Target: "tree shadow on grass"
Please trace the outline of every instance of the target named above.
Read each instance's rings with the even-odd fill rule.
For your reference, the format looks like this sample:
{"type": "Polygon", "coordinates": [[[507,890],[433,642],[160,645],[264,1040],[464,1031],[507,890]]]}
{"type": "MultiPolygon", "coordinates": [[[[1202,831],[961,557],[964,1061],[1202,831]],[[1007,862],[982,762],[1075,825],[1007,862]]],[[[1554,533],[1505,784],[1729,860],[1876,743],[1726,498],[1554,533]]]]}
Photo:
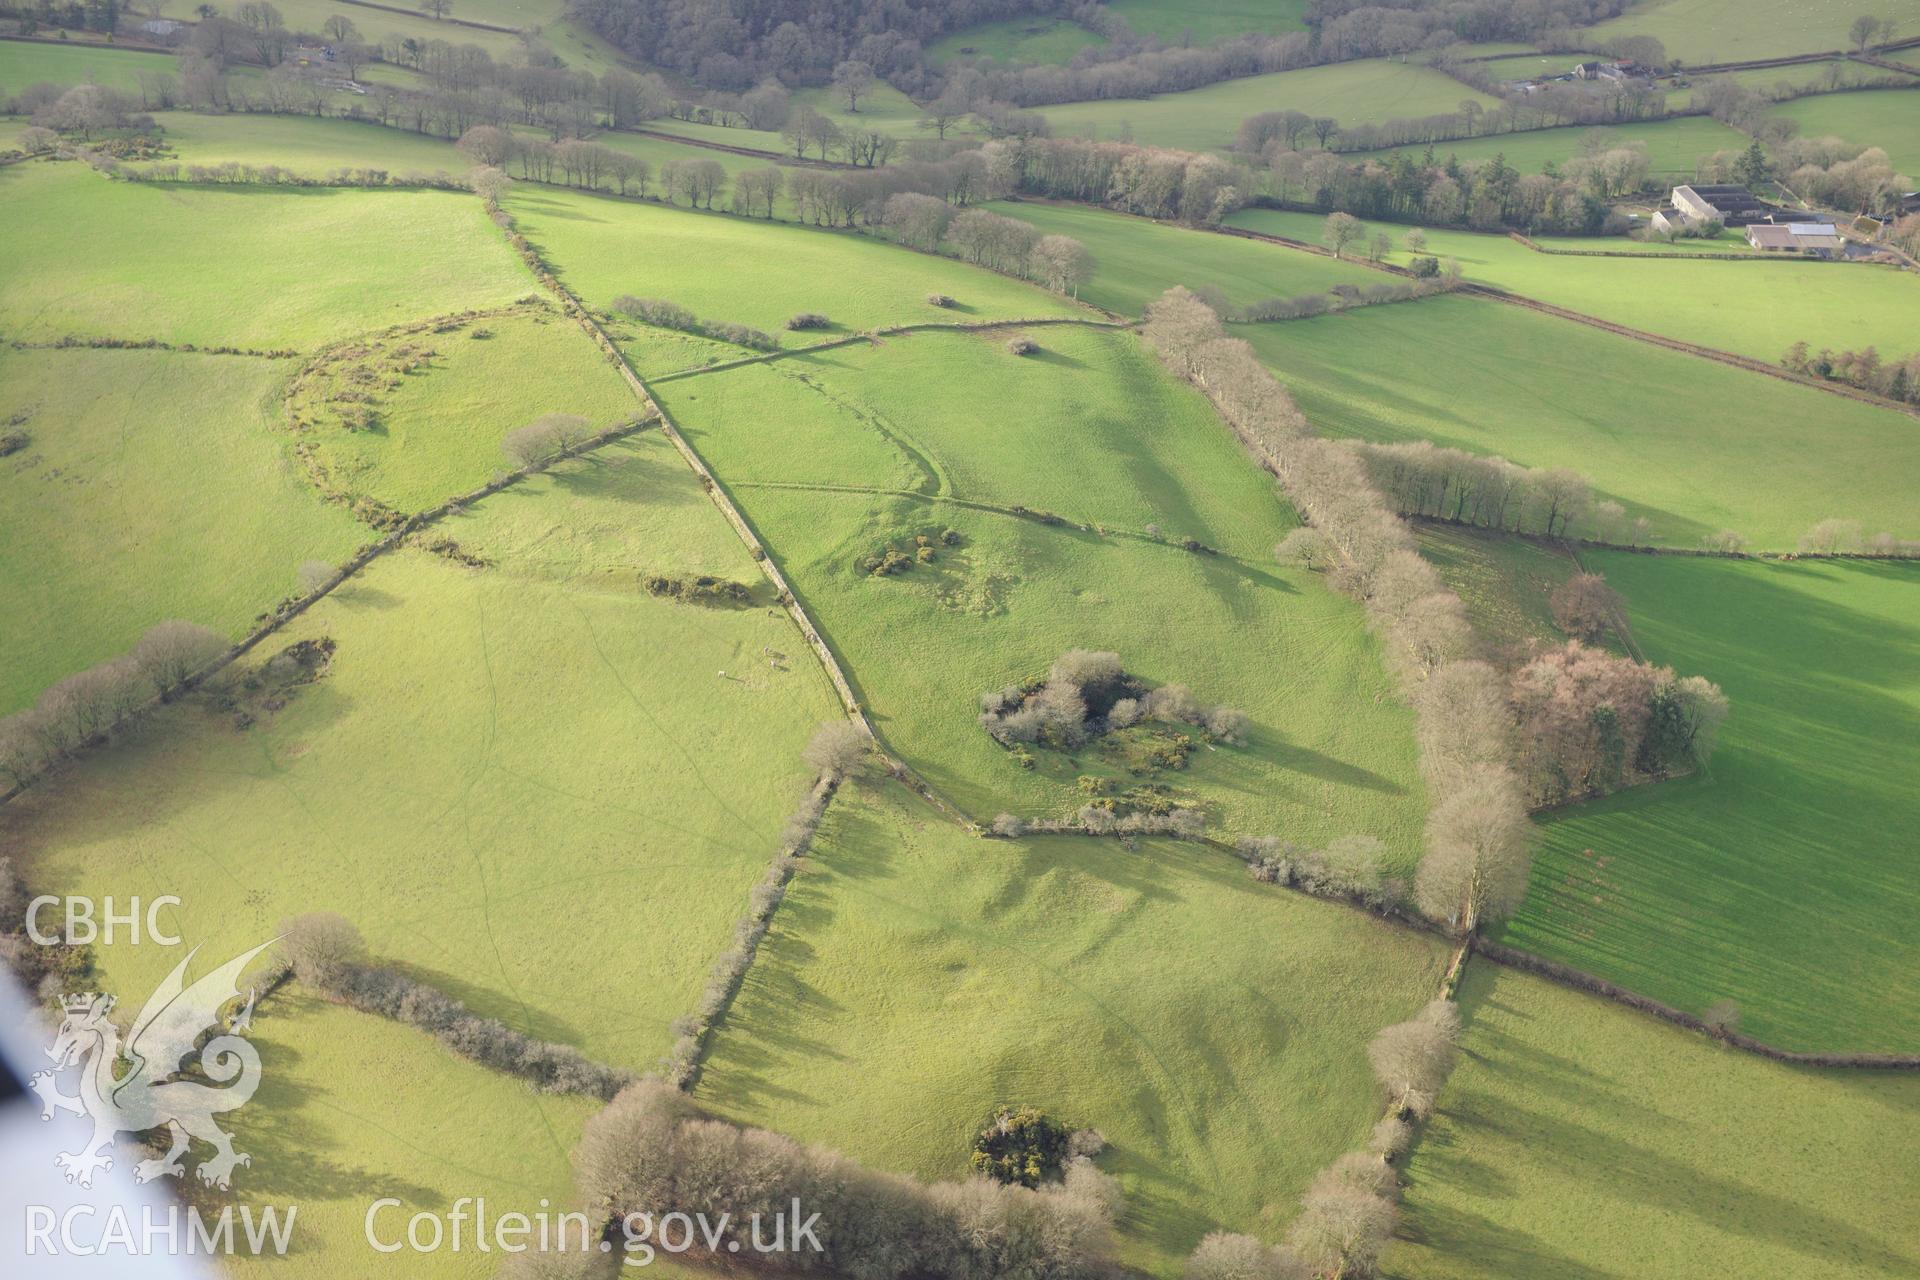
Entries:
{"type": "MultiPolygon", "coordinates": [[[[581,1037],[578,1030],[547,1011],[534,1008],[511,996],[499,994],[487,988],[440,970],[412,962],[393,962],[386,965],[396,972],[432,987],[457,1000],[476,1016],[496,1018],[516,1030],[535,1038],[567,1045],[576,1045],[581,1037]]],[[[384,963],[376,957],[375,964],[384,963]]]]}
{"type": "MultiPolygon", "coordinates": [[[[1470,1261],[1473,1275],[1483,1280],[1617,1280],[1617,1273],[1592,1267],[1507,1224],[1455,1208],[1437,1208],[1417,1203],[1407,1204],[1397,1234],[1400,1239],[1428,1248],[1443,1257],[1470,1261]]],[[[1385,1263],[1387,1277],[1401,1275],[1390,1252],[1385,1263]]]]}
{"type": "Polygon", "coordinates": [[[384,1196],[395,1196],[410,1205],[426,1206],[439,1202],[439,1190],[330,1159],[330,1140],[315,1111],[325,1104],[325,1093],[296,1079],[304,1054],[270,1035],[270,1023],[276,1014],[299,1013],[302,1006],[318,1003],[314,998],[282,988],[261,1009],[262,1020],[269,1022],[269,1034],[260,1040],[262,1066],[260,1088],[247,1107],[234,1113],[230,1127],[236,1132],[236,1148],[256,1155],[254,1162],[235,1173],[236,1185],[250,1198],[277,1201],[338,1200],[367,1201],[384,1196]]]}

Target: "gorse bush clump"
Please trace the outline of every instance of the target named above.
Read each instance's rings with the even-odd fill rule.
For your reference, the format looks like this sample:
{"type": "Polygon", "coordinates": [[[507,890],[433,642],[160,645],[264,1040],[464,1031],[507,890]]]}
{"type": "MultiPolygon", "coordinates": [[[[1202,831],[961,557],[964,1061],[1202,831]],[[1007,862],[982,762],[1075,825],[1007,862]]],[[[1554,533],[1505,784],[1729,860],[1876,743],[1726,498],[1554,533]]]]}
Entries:
{"type": "Polygon", "coordinates": [[[1033,1106],[999,1110],[977,1136],[972,1147],[971,1166],[1001,1184],[1035,1187],[1058,1174],[1069,1153],[1070,1131],[1033,1106]]]}
{"type": "Polygon", "coordinates": [[[1364,834],[1339,837],[1320,850],[1275,837],[1245,837],[1236,845],[1252,876],[1261,882],[1296,888],[1319,896],[1352,898],[1376,909],[1395,905],[1405,896],[1405,884],[1386,876],[1386,848],[1379,839],[1364,834]]]}
{"type": "MultiPolygon", "coordinates": [[[[613,300],[612,309],[648,325],[707,337],[767,353],[780,349],[778,340],[763,331],[732,322],[702,321],[688,308],[668,300],[622,295],[613,300]]],[[[822,321],[822,328],[826,322],[824,317],[815,317],[822,321]]],[[[798,327],[790,323],[789,328],[798,327]]]]}
{"type": "Polygon", "coordinates": [[[643,580],[643,585],[649,594],[688,603],[698,603],[728,606],[744,606],[752,603],[752,590],[745,584],[708,575],[681,577],[662,575],[650,575],[643,580]]]}

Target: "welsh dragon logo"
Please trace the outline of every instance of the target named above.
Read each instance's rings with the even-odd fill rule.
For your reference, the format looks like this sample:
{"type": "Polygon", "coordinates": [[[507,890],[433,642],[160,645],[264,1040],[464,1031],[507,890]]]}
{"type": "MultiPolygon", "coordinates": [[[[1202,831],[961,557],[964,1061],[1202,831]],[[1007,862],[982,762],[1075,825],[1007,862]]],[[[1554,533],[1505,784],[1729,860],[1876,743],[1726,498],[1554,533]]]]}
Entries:
{"type": "Polygon", "coordinates": [[[119,1029],[108,1017],[117,1002],[113,996],[90,993],[63,997],[64,1020],[47,1054],[57,1066],[34,1074],[30,1085],[43,1101],[42,1120],[51,1120],[57,1108],[92,1119],[93,1134],[78,1151],[55,1156],[68,1181],[89,1188],[96,1172],[112,1168],[115,1135],[167,1128],[171,1144],[162,1157],[138,1161],[134,1173],[141,1183],[162,1176],[182,1177],[191,1138],[212,1145],[216,1153],[200,1161],[196,1173],[204,1184],[227,1190],[235,1167],[252,1163],[249,1155],[234,1151],[232,1136],[215,1124],[215,1116],[244,1106],[258,1087],[262,1067],[255,1047],[240,1034],[250,1028],[256,991],[245,991],[244,1006],[223,1021],[221,1011],[244,996],[238,987],[240,973],[271,941],[241,955],[187,985],[184,975],[198,947],[179,963],[144,1004],[122,1043],[119,1029]],[[56,1076],[77,1066],[80,1070],[78,1095],[60,1093],[56,1076]],[[181,1077],[184,1059],[197,1054],[194,1066],[215,1085],[181,1077]]]}

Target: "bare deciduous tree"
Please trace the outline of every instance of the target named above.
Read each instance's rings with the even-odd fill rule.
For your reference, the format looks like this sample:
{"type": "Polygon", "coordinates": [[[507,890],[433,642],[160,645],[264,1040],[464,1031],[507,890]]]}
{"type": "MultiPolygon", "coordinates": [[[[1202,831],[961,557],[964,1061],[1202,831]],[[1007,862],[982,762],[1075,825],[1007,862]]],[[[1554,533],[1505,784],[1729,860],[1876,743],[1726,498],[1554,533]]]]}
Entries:
{"type": "Polygon", "coordinates": [[[1399,1213],[1391,1201],[1346,1185],[1316,1186],[1303,1198],[1303,1210],[1289,1231],[1288,1245],[1320,1276],[1360,1280],[1376,1275],[1380,1259],[1393,1234],[1399,1213]]]}
{"type": "Polygon", "coordinates": [[[324,990],[333,991],[348,970],[365,962],[365,947],[359,931],[350,921],[333,912],[314,912],[283,921],[280,926],[280,950],[295,975],[300,981],[324,990]]]}
{"type": "Polygon", "coordinates": [[[212,629],[184,620],[168,620],[157,624],[147,630],[133,648],[131,658],[157,692],[164,692],[220,657],[227,649],[227,642],[212,629]]]}
{"type": "Polygon", "coordinates": [[[512,181],[505,171],[492,165],[479,165],[468,173],[469,188],[490,204],[497,204],[512,186],[512,181]]]}
{"type": "Polygon", "coordinates": [[[1029,257],[1030,274],[1051,291],[1077,297],[1079,287],[1091,277],[1095,264],[1092,256],[1080,241],[1061,235],[1045,235],[1036,242],[1029,257]]]}
{"type": "Polygon", "coordinates": [[[809,741],[803,752],[804,762],[817,773],[839,780],[848,776],[860,768],[871,745],[871,740],[858,726],[848,720],[836,720],[823,723],[809,741]]]}
{"type": "Polygon", "coordinates": [[[833,73],[833,87],[846,100],[849,112],[858,113],[858,100],[869,91],[875,82],[874,68],[868,63],[857,59],[849,59],[836,64],[833,73]]]}
{"type": "Polygon", "coordinates": [[[1188,1257],[1183,1272],[1183,1280],[1309,1280],[1311,1271],[1303,1261],[1283,1246],[1269,1246],[1253,1236],[1217,1231],[1206,1235],[1188,1257]]]}
{"type": "Polygon", "coordinates": [[[1596,642],[1608,629],[1621,626],[1625,618],[1625,602],[1619,594],[1607,585],[1603,574],[1584,572],[1571,576],[1554,589],[1549,598],[1549,605],[1555,624],[1568,635],[1588,643],[1596,642]]]}
{"type": "Polygon", "coordinates": [[[1802,552],[1817,554],[1842,554],[1857,550],[1861,546],[1862,530],[1860,521],[1830,518],[1819,522],[1800,538],[1799,547],[1802,552]]]}
{"type": "Polygon", "coordinates": [[[1420,909],[1431,918],[1471,933],[1484,920],[1504,918],[1518,907],[1525,894],[1535,836],[1517,785],[1506,770],[1482,766],[1466,774],[1432,809],[1426,825],[1426,851],[1416,872],[1415,895],[1420,909]]]}
{"type": "Polygon", "coordinates": [[[1289,532],[1274,548],[1274,556],[1279,563],[1311,570],[1325,568],[1333,558],[1334,546],[1325,533],[1313,527],[1304,525],[1289,532]]]}
{"type": "Polygon", "coordinates": [[[1337,259],[1342,256],[1346,247],[1362,238],[1365,233],[1365,226],[1360,220],[1345,212],[1335,212],[1328,215],[1323,226],[1323,242],[1332,249],[1337,259]]]}
{"type": "Polygon", "coordinates": [[[1443,792],[1481,767],[1503,767],[1511,755],[1512,721],[1503,680],[1493,666],[1475,659],[1447,662],[1433,671],[1421,688],[1415,705],[1419,715],[1418,736],[1423,771],[1436,792],[1443,792]]]}
{"type": "Polygon", "coordinates": [[[296,592],[301,595],[309,595],[325,587],[334,577],[338,571],[331,565],[324,561],[316,560],[305,560],[297,567],[295,577],[296,592]]]}
{"type": "Polygon", "coordinates": [[[1447,999],[1435,999],[1410,1020],[1383,1028],[1369,1045],[1368,1056],[1376,1077],[1386,1090],[1392,1111],[1421,1118],[1430,1114],[1458,1056],[1459,1020],[1457,1008],[1447,999]]]}

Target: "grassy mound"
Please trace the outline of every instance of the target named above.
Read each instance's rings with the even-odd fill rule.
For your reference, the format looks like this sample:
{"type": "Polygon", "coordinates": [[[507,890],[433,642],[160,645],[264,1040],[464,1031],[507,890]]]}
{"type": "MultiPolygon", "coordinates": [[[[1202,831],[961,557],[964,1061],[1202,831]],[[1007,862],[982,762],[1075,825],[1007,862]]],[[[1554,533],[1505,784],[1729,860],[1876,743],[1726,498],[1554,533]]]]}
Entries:
{"type": "MultiPolygon", "coordinates": [[[[461,1197],[485,1196],[489,1215],[558,1211],[572,1204],[572,1172],[567,1157],[596,1101],[534,1093],[521,1081],[459,1058],[422,1032],[326,1002],[293,985],[262,1002],[253,1036],[262,1061],[260,1090],[248,1105],[230,1115],[237,1148],[256,1158],[235,1177],[234,1197],[243,1206],[299,1206],[291,1247],[285,1257],[231,1259],[221,1269],[232,1276],[330,1280],[344,1272],[378,1274],[380,1258],[366,1243],[366,1218],[373,1201],[389,1196],[403,1203],[381,1209],[375,1227],[382,1241],[403,1239],[408,1218],[419,1211],[445,1215],[461,1197]]],[[[491,1274],[495,1263],[474,1250],[471,1222],[462,1252],[404,1253],[408,1276],[481,1278],[491,1274]]]]}
{"type": "MultiPolygon", "coordinates": [[[[1601,150],[1641,143],[1645,144],[1651,173],[1671,176],[1675,183],[1690,181],[1701,156],[1720,150],[1744,150],[1751,139],[1730,127],[1703,115],[1668,119],[1598,127],[1577,126],[1438,142],[1430,147],[1438,159],[1455,156],[1464,164],[1483,164],[1498,155],[1521,174],[1540,173],[1548,163],[1561,166],[1583,153],[1594,138],[1604,139],[1601,150]]],[[[1554,74],[1565,72],[1573,57],[1547,59],[1554,74]]],[[[1429,148],[1424,144],[1393,149],[1420,158],[1429,148]]],[[[1374,153],[1385,157],[1393,151],[1374,153]]]]}
{"type": "Polygon", "coordinates": [[[1000,212],[1034,224],[1044,233],[1068,235],[1085,243],[1097,262],[1094,275],[1079,291],[1085,301],[1127,316],[1138,316],[1147,304],[1176,283],[1196,290],[1211,287],[1222,291],[1231,302],[1244,305],[1272,296],[1320,292],[1338,284],[1377,284],[1379,275],[1361,266],[1303,254],[1274,254],[1264,245],[1080,205],[1021,202],[997,206],[1000,212]]]}
{"type": "MultiPolygon", "coordinates": [[[[32,881],[75,893],[179,894],[183,929],[198,942],[238,949],[287,914],[330,908],[358,922],[374,951],[453,991],[478,1011],[624,1066],[650,1067],[669,1040],[667,1022],[690,1006],[798,796],[800,745],[833,704],[815,667],[769,657],[800,648],[777,613],[688,607],[648,595],[639,580],[646,571],[714,572],[752,582],[753,568],[689,476],[638,444],[614,459],[574,463],[436,529],[494,564],[474,570],[417,550],[395,552],[301,618],[276,644],[328,636],[338,645],[328,675],[243,731],[230,716],[187,704],[7,806],[8,829],[30,849],[32,881]]],[[[161,948],[112,948],[104,959],[109,989],[132,989],[170,961],[161,948]]]]}
{"type": "Polygon", "coordinates": [[[1920,94],[1901,90],[1881,90],[1807,97],[1782,105],[1778,112],[1799,123],[1802,137],[1838,136],[1852,142],[1883,148],[1897,171],[1912,176],[1920,167],[1920,94]]]}
{"type": "MultiPolygon", "coordinates": [[[[1660,39],[1669,55],[1693,64],[1748,60],[1849,48],[1847,28],[1854,14],[1791,0],[1762,0],[1736,5],[1724,0],[1652,0],[1619,17],[1585,29],[1592,44],[1640,34],[1660,39]]],[[[1896,20],[1905,34],[1920,17],[1920,4],[1913,0],[1891,0],[1874,10],[1875,15],[1896,20]]]]}

